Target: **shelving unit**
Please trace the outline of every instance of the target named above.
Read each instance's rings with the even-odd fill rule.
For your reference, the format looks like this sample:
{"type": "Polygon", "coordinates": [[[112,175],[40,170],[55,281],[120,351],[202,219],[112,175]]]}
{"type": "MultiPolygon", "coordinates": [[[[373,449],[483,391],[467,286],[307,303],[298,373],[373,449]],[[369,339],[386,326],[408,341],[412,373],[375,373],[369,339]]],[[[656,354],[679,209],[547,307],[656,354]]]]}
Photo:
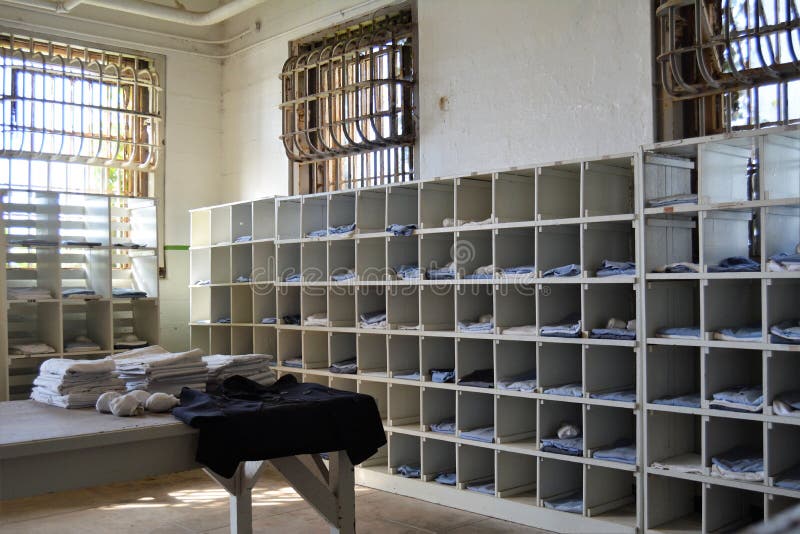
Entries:
{"type": "Polygon", "coordinates": [[[800,243],[800,133],[790,128],[645,147],[640,153],[364,189],[360,191],[270,199],[192,210],[192,280],[211,279],[211,287],[191,286],[192,344],[205,350],[250,350],[249,331],[253,349],[277,354],[277,372],[375,397],[388,435],[388,446],[356,470],[360,483],[553,530],[604,532],[710,532],[772,516],[800,498],[800,492],[776,487],[775,478],[800,460],[794,444],[800,436],[800,418],[774,415],[771,404],[775,396],[797,388],[799,346],[766,343],[769,326],[792,317],[800,294],[800,272],[768,272],[767,258],[800,243]],[[764,451],[766,481],[742,482],[711,475],[711,457],[738,443],[764,451]],[[760,381],[766,403],[761,411],[745,413],[709,408],[714,393],[746,381],[760,381]],[[223,216],[234,229],[234,213],[250,213],[254,243],[216,246],[208,225],[223,216]],[[574,456],[542,451],[541,440],[553,437],[564,420],[580,425],[583,433],[583,452],[574,456]],[[254,280],[248,286],[213,282],[235,271],[225,249],[250,246],[254,280]],[[636,321],[636,340],[589,338],[592,328],[604,328],[610,317],[636,321]],[[395,268],[414,263],[426,270],[441,268],[453,261],[453,280],[400,279],[395,268]],[[707,268],[732,255],[752,255],[760,263],[760,272],[714,273],[707,268]],[[594,452],[626,438],[637,443],[634,464],[594,458],[594,452]],[[580,337],[542,337],[537,329],[575,313],[582,320],[580,337]],[[676,473],[652,465],[684,453],[696,453],[702,461],[700,474],[676,473]],[[764,340],[743,342],[714,340],[714,329],[751,325],[759,325],[764,340]],[[468,278],[476,268],[491,264],[496,269],[535,264],[531,275],[468,278]],[[597,277],[603,259],[636,262],[636,276],[597,277]],[[500,389],[498,382],[535,371],[538,381],[533,392],[500,389]],[[650,207],[649,200],[668,195],[699,192],[700,203],[650,207]],[[545,502],[578,491],[580,514],[551,510],[545,502]],[[699,326],[699,339],[667,339],[656,336],[660,328],[699,326]],[[701,401],[698,408],[655,404],[659,398],[697,392],[701,401]],[[356,222],[352,236],[305,237],[307,232],[356,222]],[[479,332],[458,331],[458,322],[476,321],[483,314],[493,315],[493,328],[479,332]],[[675,274],[652,272],[672,261],[700,264],[700,272],[675,274]],[[474,371],[492,370],[489,388],[457,384],[474,371]],[[385,310],[387,328],[363,328],[360,314],[385,310]],[[569,263],[580,266],[577,276],[545,278],[543,272],[569,263]],[[333,374],[328,366],[356,356],[357,374],[333,374]],[[383,231],[391,223],[418,225],[411,237],[396,237],[383,231]],[[754,194],[724,178],[734,171],[759,187],[754,194]],[[576,383],[579,396],[554,395],[544,390],[576,383]],[[217,309],[233,309],[233,324],[203,323],[217,319],[217,309]],[[454,382],[433,382],[432,369],[452,369],[454,382]],[[487,442],[466,438],[463,432],[492,427],[487,442]],[[311,313],[327,312],[327,326],[304,325],[311,313]],[[604,394],[634,389],[636,401],[608,399],[604,394]],[[398,470],[404,464],[420,468],[420,479],[404,478],[398,470]],[[494,482],[494,495],[471,491],[469,485],[494,482]],[[329,276],[351,268],[357,277],[336,283],[329,276]],[[433,426],[452,419],[453,433],[436,432],[433,426]],[[453,486],[435,482],[442,472],[454,475],[453,486]],[[210,253],[216,250],[231,263],[215,264],[210,253]],[[302,282],[285,282],[287,275],[302,273],[302,282]],[[277,325],[259,324],[265,316],[277,317],[277,325]],[[301,368],[283,365],[300,357],[301,368]]]}
{"type": "Polygon", "coordinates": [[[115,340],[131,334],[151,345],[158,343],[159,331],[158,247],[155,199],[14,189],[0,190],[0,258],[3,264],[0,325],[0,400],[27,399],[40,363],[51,357],[101,358],[121,349],[115,349],[115,340]],[[10,349],[15,345],[34,342],[44,343],[52,348],[53,352],[42,354],[20,354],[10,349]],[[68,343],[78,336],[86,336],[100,348],[68,352],[68,343]],[[88,289],[94,291],[97,300],[65,298],[62,292],[70,289],[88,289]],[[10,298],[9,291],[33,288],[43,290],[50,295],[25,296],[10,298]],[[114,297],[114,290],[141,290],[147,297],[128,298],[114,297]]]}

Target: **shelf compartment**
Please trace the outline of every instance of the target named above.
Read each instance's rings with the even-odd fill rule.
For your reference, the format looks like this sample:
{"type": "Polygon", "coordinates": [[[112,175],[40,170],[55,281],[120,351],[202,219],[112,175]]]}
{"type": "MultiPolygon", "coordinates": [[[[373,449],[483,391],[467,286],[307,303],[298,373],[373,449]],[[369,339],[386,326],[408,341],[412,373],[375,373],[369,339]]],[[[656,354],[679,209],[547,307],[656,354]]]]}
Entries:
{"type": "Polygon", "coordinates": [[[419,288],[412,286],[391,286],[387,288],[387,319],[391,329],[418,327],[420,323],[419,318],[419,288]]]}
{"type": "Polygon", "coordinates": [[[389,472],[392,474],[399,474],[397,469],[401,466],[416,467],[421,469],[421,445],[419,437],[393,432],[389,434],[388,446],[389,456],[389,472]]]}
{"type": "Polygon", "coordinates": [[[466,223],[471,222],[493,222],[493,211],[492,200],[493,186],[491,174],[456,178],[456,218],[466,223]]]}
{"type": "Polygon", "coordinates": [[[206,282],[210,283],[211,279],[211,249],[197,249],[195,250],[190,250],[190,284],[194,285],[200,282],[206,282]]]}
{"type": "Polygon", "coordinates": [[[490,340],[456,338],[456,354],[457,358],[456,375],[456,383],[467,375],[477,370],[489,369],[493,369],[493,342],[490,340]]]}
{"type": "MultiPolygon", "coordinates": [[[[707,468],[702,460],[701,429],[701,417],[696,415],[650,411],[647,414],[646,428],[647,452],[646,464],[651,467],[654,463],[670,463],[670,459],[687,454],[697,454],[698,468],[703,474],[707,474],[707,468]]],[[[665,469],[664,473],[672,473],[670,469],[665,469]]]]}
{"type": "MultiPolygon", "coordinates": [[[[393,185],[386,190],[386,206],[385,211],[386,215],[385,226],[382,230],[387,226],[394,224],[414,224],[421,228],[419,218],[419,187],[415,184],[408,184],[406,185],[393,185]]],[[[380,213],[384,213],[382,209],[380,213]]]]}
{"type": "MultiPolygon", "coordinates": [[[[493,315],[493,290],[491,286],[477,285],[465,285],[457,288],[457,296],[456,305],[457,319],[459,322],[468,323],[477,322],[482,315],[493,315]]],[[[489,331],[488,333],[494,333],[494,331],[489,331]]]]}
{"type": "Polygon", "coordinates": [[[442,286],[440,287],[420,287],[420,300],[421,322],[423,330],[428,331],[455,331],[455,292],[454,287],[442,286]]]}
{"type": "Polygon", "coordinates": [[[59,199],[60,208],[59,221],[59,239],[66,241],[82,241],[97,242],[104,246],[110,245],[110,207],[108,198],[91,195],[67,194],[60,194],[59,199]]]}
{"type": "Polygon", "coordinates": [[[584,286],[584,321],[583,328],[586,332],[596,328],[605,328],[610,318],[616,318],[625,321],[636,319],[636,305],[637,295],[636,286],[623,284],[589,284],[584,286]]]}
{"type": "Polygon", "coordinates": [[[318,242],[314,243],[301,243],[301,269],[303,282],[324,282],[328,280],[327,257],[327,242],[318,242]]]}
{"type": "Polygon", "coordinates": [[[309,332],[307,331],[303,333],[303,369],[326,369],[331,366],[328,360],[328,332],[309,332]]]}
{"type": "Polygon", "coordinates": [[[456,415],[456,401],[457,393],[451,390],[445,389],[425,387],[421,388],[422,397],[421,418],[420,423],[423,430],[427,432],[431,432],[431,426],[442,422],[449,419],[455,421],[456,415]]]}
{"type": "Polygon", "coordinates": [[[756,137],[741,137],[705,143],[698,145],[698,164],[700,191],[700,197],[704,204],[709,204],[742,201],[746,201],[757,197],[758,191],[752,196],[752,174],[758,175],[757,163],[758,158],[756,137]]]}
{"type": "Polygon", "coordinates": [[[518,502],[532,505],[536,504],[537,476],[537,459],[531,456],[503,451],[498,451],[497,456],[497,496],[501,498],[514,498],[518,502]]]}
{"type": "Polygon", "coordinates": [[[239,283],[243,280],[253,281],[253,250],[250,244],[233,247],[231,247],[231,277],[230,282],[239,283]]]}
{"type": "MultiPolygon", "coordinates": [[[[535,240],[536,232],[534,228],[526,229],[500,229],[495,231],[495,269],[501,269],[537,264],[535,256],[536,252],[535,240]]],[[[537,273],[533,272],[530,276],[535,277],[537,273]]]]}
{"type": "MultiPolygon", "coordinates": [[[[737,446],[747,447],[756,450],[763,455],[765,449],[764,444],[763,423],[755,421],[735,419],[724,417],[710,417],[704,420],[705,426],[704,430],[705,439],[704,465],[711,473],[712,457],[722,454],[737,446]]],[[[764,483],[759,481],[752,484],[760,485],[764,483]]]]}
{"type": "MultiPolygon", "coordinates": [[[[444,220],[449,219],[453,220],[455,208],[454,183],[451,181],[434,181],[430,182],[421,182],[419,186],[420,203],[420,228],[425,229],[440,228],[444,227],[444,220]]],[[[387,203],[391,205],[392,201],[387,203]]]]}
{"type": "MultiPolygon", "coordinates": [[[[453,233],[448,233],[444,234],[420,235],[420,267],[426,271],[445,268],[447,264],[455,261],[454,256],[455,245],[453,233]]],[[[453,266],[454,271],[456,266],[453,266]]]]}
{"type": "Polygon", "coordinates": [[[210,328],[210,339],[209,354],[232,354],[231,339],[231,330],[228,328],[210,328]]]}
{"type": "Polygon", "coordinates": [[[277,356],[278,352],[277,345],[277,330],[274,328],[254,328],[252,333],[253,341],[253,352],[259,354],[265,354],[273,356],[275,362],[277,362],[277,356]]]}
{"type": "Polygon", "coordinates": [[[210,209],[210,245],[226,245],[231,243],[231,206],[217,206],[210,209]]]}
{"type": "Polygon", "coordinates": [[[283,282],[287,280],[290,276],[302,274],[301,265],[301,243],[284,244],[276,245],[277,266],[276,281],[283,282]]]}
{"type": "MultiPolygon", "coordinates": [[[[358,392],[364,394],[371,396],[375,401],[379,411],[379,414],[385,425],[388,415],[388,385],[381,382],[372,382],[364,380],[358,380],[358,392]]],[[[380,457],[380,450],[376,456],[380,457]]]]}
{"type": "Polygon", "coordinates": [[[156,202],[150,199],[123,197],[111,197],[110,202],[110,221],[111,245],[130,242],[150,248],[156,248],[158,243],[157,214],[156,202]]]}
{"type": "Polygon", "coordinates": [[[387,266],[389,270],[389,274],[394,274],[401,265],[419,265],[419,240],[417,236],[402,236],[398,237],[387,237],[387,266]]]}
{"type": "Polygon", "coordinates": [[[349,360],[357,359],[357,341],[356,334],[348,333],[329,333],[329,365],[349,360]]]}
{"type": "Polygon", "coordinates": [[[548,270],[565,265],[574,264],[581,265],[581,258],[580,233],[578,225],[551,226],[539,227],[536,243],[537,253],[537,268],[542,276],[548,270]]]}
{"type": "Polygon", "coordinates": [[[253,309],[253,292],[250,286],[235,286],[231,288],[231,322],[235,324],[254,324],[253,309]]]}
{"type": "Polygon", "coordinates": [[[737,488],[713,485],[706,485],[704,502],[705,514],[705,532],[737,532],[748,526],[763,523],[765,514],[764,495],[758,492],[742,490],[737,488]]]}
{"type": "Polygon", "coordinates": [[[584,388],[586,393],[590,395],[594,394],[620,391],[631,388],[636,389],[637,374],[636,351],[627,348],[610,346],[588,345],[583,348],[584,352],[584,388]]]}
{"type": "Polygon", "coordinates": [[[92,290],[103,298],[111,298],[111,274],[110,251],[105,250],[81,249],[72,248],[63,249],[59,256],[61,270],[60,274],[62,290],[73,288],[86,288],[92,290]]]}
{"type": "Polygon", "coordinates": [[[111,305],[111,301],[87,301],[83,302],[70,303],[62,308],[62,330],[65,352],[67,343],[79,336],[87,337],[101,347],[95,351],[85,351],[89,352],[110,351],[114,348],[112,336],[113,332],[111,305]]]}
{"type": "Polygon", "coordinates": [[[322,230],[327,230],[329,228],[328,219],[328,199],[326,194],[313,196],[304,196],[301,201],[302,207],[302,235],[299,237],[305,237],[311,232],[322,230]]]}
{"type": "Polygon", "coordinates": [[[762,322],[761,293],[761,280],[710,280],[704,288],[704,307],[705,315],[704,328],[707,335],[724,328],[752,326],[761,327],[762,322]]]}
{"type": "Polygon", "coordinates": [[[702,330],[700,304],[700,286],[698,281],[690,280],[670,281],[647,282],[646,289],[647,317],[646,334],[648,338],[656,337],[660,329],[673,327],[696,327],[702,330]]]}
{"type": "Polygon", "coordinates": [[[798,302],[800,302],[800,273],[798,273],[798,277],[793,279],[784,279],[766,280],[767,312],[767,329],[783,321],[788,320],[798,319],[798,302]]]}
{"type": "Polygon", "coordinates": [[[697,186],[696,159],[696,150],[693,146],[687,149],[692,152],[689,157],[683,155],[653,152],[645,152],[643,169],[644,173],[643,179],[645,206],[647,208],[650,201],[676,195],[684,195],[698,192],[697,186]]]}
{"type": "Polygon", "coordinates": [[[328,195],[329,219],[328,225],[331,227],[337,227],[352,224],[356,222],[356,192],[338,192],[340,193],[328,195]]]}
{"type": "MultiPolygon", "coordinates": [[[[556,437],[558,431],[562,424],[569,423],[580,427],[585,442],[585,428],[582,405],[578,403],[543,400],[539,400],[537,428],[538,430],[538,441],[541,446],[541,440],[556,437]]],[[[580,457],[584,456],[584,451],[578,456],[580,457]]]]}
{"type": "Polygon", "coordinates": [[[704,270],[717,265],[723,259],[736,256],[752,257],[760,255],[756,248],[751,246],[754,231],[751,227],[758,224],[758,210],[728,210],[722,211],[703,212],[700,221],[700,225],[702,233],[702,259],[704,270]]]}
{"type": "Polygon", "coordinates": [[[386,291],[384,287],[363,286],[358,288],[357,292],[356,309],[356,320],[359,320],[359,327],[361,322],[359,318],[362,314],[380,311],[386,311],[386,291]]]}
{"type": "Polygon", "coordinates": [[[222,319],[227,319],[232,320],[231,313],[231,292],[229,287],[212,287],[210,295],[210,315],[211,323],[218,323],[222,319]]]}
{"type": "Polygon", "coordinates": [[[763,190],[763,198],[767,200],[800,198],[800,158],[800,139],[796,132],[783,132],[779,133],[764,135],[760,161],[760,174],[763,190]]]}
{"type": "Polygon", "coordinates": [[[495,478],[495,452],[488,448],[458,444],[457,447],[457,487],[465,491],[470,485],[475,484],[492,483],[495,478]]]}
{"type": "Polygon", "coordinates": [[[579,493],[585,502],[583,482],[583,466],[578,463],[546,458],[539,458],[538,469],[538,489],[540,506],[545,506],[545,501],[566,497],[574,493],[579,493]]]}
{"type": "MultiPolygon", "coordinates": [[[[610,447],[620,440],[630,440],[635,442],[637,437],[636,416],[632,409],[592,405],[586,405],[586,422],[584,430],[584,448],[588,456],[593,456],[594,452],[601,448],[610,447]]],[[[620,466],[627,465],[620,462],[620,466]]]]}
{"type": "MultiPolygon", "coordinates": [[[[333,241],[329,242],[328,255],[328,277],[335,275],[344,275],[349,271],[356,272],[355,247],[355,241],[351,240],[342,240],[338,241],[333,241]]],[[[355,280],[350,279],[345,282],[351,282],[355,280]]]]}
{"type": "Polygon", "coordinates": [[[421,477],[423,481],[432,482],[442,473],[456,473],[456,444],[451,442],[427,438],[422,438],[422,462],[421,477]]]}
{"type": "Polygon", "coordinates": [[[113,303],[113,337],[115,341],[125,335],[134,334],[138,339],[146,341],[148,345],[157,344],[159,339],[159,309],[156,300],[134,300],[113,303]]]}
{"type": "Polygon", "coordinates": [[[484,394],[461,391],[457,391],[457,428],[459,436],[463,438],[462,434],[467,431],[495,426],[493,396],[484,394]]]}
{"type": "Polygon", "coordinates": [[[383,232],[387,226],[386,221],[386,190],[382,189],[366,190],[357,192],[356,213],[356,217],[355,221],[360,233],[383,232]]]}
{"type": "Polygon", "coordinates": [[[623,158],[609,159],[584,162],[583,179],[583,217],[630,214],[634,213],[634,168],[632,156],[623,158]]]}
{"type": "Polygon", "coordinates": [[[797,247],[800,242],[800,206],[767,207],[762,210],[763,216],[762,223],[763,227],[764,257],[765,261],[776,254],[783,253],[793,254],[797,251],[797,247]]]}
{"type": "Polygon", "coordinates": [[[786,471],[800,465],[800,450],[797,446],[800,441],[800,427],[794,425],[772,424],[767,426],[767,456],[769,460],[767,466],[768,471],[766,474],[770,485],[774,486],[776,481],[780,480],[782,474],[786,471]]]}
{"type": "Polygon", "coordinates": [[[765,381],[766,386],[764,399],[766,404],[771,407],[773,401],[777,395],[798,389],[797,378],[800,374],[800,358],[795,354],[788,352],[775,352],[766,352],[766,364],[767,362],[765,381]]]}
{"type": "MultiPolygon", "coordinates": [[[[497,395],[496,400],[496,442],[502,444],[511,444],[524,447],[532,451],[536,449],[537,440],[536,425],[536,417],[537,403],[536,399],[529,399],[518,397],[497,395]]],[[[535,478],[530,482],[535,482],[535,478]]]]}
{"type": "Polygon", "coordinates": [[[210,279],[212,284],[226,284],[232,282],[231,273],[231,252],[230,247],[215,247],[210,250],[210,279]]]}
{"type": "MultiPolygon", "coordinates": [[[[12,303],[8,305],[6,330],[8,346],[25,343],[41,342],[53,348],[57,354],[63,351],[61,328],[61,310],[58,302],[26,302],[24,303],[12,303]]],[[[40,355],[46,358],[52,357],[52,355],[40,355]]],[[[13,359],[16,355],[11,355],[13,359]]]]}
{"type": "Polygon", "coordinates": [[[454,249],[455,265],[458,278],[464,279],[467,275],[472,275],[477,268],[486,266],[493,265],[493,259],[492,235],[491,231],[479,231],[461,231],[457,232],[456,243],[456,248],[454,249]]]}
{"type": "Polygon", "coordinates": [[[277,330],[277,360],[280,366],[287,360],[292,359],[301,358],[303,354],[303,339],[300,331],[288,330],[277,330]]]}
{"type": "Polygon", "coordinates": [[[542,167],[538,169],[536,199],[538,203],[537,217],[540,220],[574,218],[581,217],[581,165],[577,163],[542,167]]]}
{"type": "Polygon", "coordinates": [[[203,321],[210,321],[211,317],[211,287],[192,287],[190,290],[190,312],[189,321],[193,323],[203,321]]]}
{"type": "Polygon", "coordinates": [[[536,365],[537,353],[536,343],[523,341],[509,341],[501,340],[495,342],[495,358],[496,380],[508,380],[524,374],[535,373],[537,369],[536,365]]]}
{"type": "Polygon", "coordinates": [[[307,325],[306,322],[311,315],[321,313],[327,317],[327,290],[323,287],[313,287],[302,287],[301,294],[301,311],[302,324],[305,326],[327,326],[327,320],[325,325],[307,325]]]}
{"type": "Polygon", "coordinates": [[[543,326],[558,324],[564,319],[572,315],[577,316],[579,319],[581,315],[581,286],[574,284],[544,284],[539,286],[538,309],[539,312],[538,325],[543,326]]]}
{"type": "Polygon", "coordinates": [[[330,388],[342,391],[346,391],[356,393],[357,391],[357,382],[354,380],[344,378],[332,377],[330,379],[330,388]]]}
{"type": "Polygon", "coordinates": [[[587,516],[603,518],[603,515],[618,523],[622,522],[635,528],[637,524],[636,509],[637,480],[634,474],[626,471],[590,465],[586,465],[585,474],[585,507],[587,516]]]}
{"type": "Polygon", "coordinates": [[[190,243],[191,247],[202,247],[211,245],[210,210],[204,209],[190,212],[190,243]]]}
{"type": "Polygon", "coordinates": [[[415,336],[410,336],[388,335],[388,368],[390,376],[405,375],[415,372],[419,372],[420,367],[419,348],[419,339],[415,336]]]}
{"type": "Polygon", "coordinates": [[[60,270],[61,266],[58,251],[53,248],[39,248],[13,247],[8,248],[4,257],[5,265],[6,285],[8,289],[15,288],[19,289],[36,287],[48,290],[52,298],[58,299],[61,293],[60,276],[60,270]]]}
{"type": "Polygon", "coordinates": [[[276,290],[274,286],[264,284],[264,286],[252,286],[253,313],[253,323],[258,324],[262,324],[262,320],[266,318],[273,318],[278,319],[276,304],[276,290]]]}
{"type": "Polygon", "coordinates": [[[301,198],[297,197],[291,197],[289,198],[276,200],[277,210],[277,232],[276,239],[282,240],[295,239],[299,239],[304,235],[303,230],[301,214],[301,198]]]}
{"type": "Polygon", "coordinates": [[[420,369],[422,380],[427,381],[431,381],[431,369],[450,369],[455,370],[455,340],[447,338],[429,337],[424,336],[420,338],[420,352],[421,360],[420,369]]]}
{"type": "Polygon", "coordinates": [[[603,223],[583,224],[582,229],[583,251],[583,269],[589,272],[590,276],[600,269],[603,259],[615,261],[633,261],[636,257],[635,232],[631,222],[616,222],[614,223],[603,223]]]}
{"type": "Polygon", "coordinates": [[[649,345],[647,349],[646,356],[647,361],[646,384],[646,398],[647,402],[672,396],[701,392],[701,349],[693,347],[649,345]]]}
{"type": "Polygon", "coordinates": [[[357,325],[356,306],[356,289],[352,287],[337,287],[336,286],[328,288],[328,319],[330,327],[347,327],[352,328],[357,325]]]}
{"type": "Polygon", "coordinates": [[[388,384],[388,392],[389,398],[387,423],[392,427],[409,426],[416,430],[420,428],[419,424],[420,420],[420,398],[421,394],[420,389],[416,386],[410,386],[394,384],[388,384]]]}
{"type": "Polygon", "coordinates": [[[231,354],[253,354],[254,350],[252,328],[250,327],[233,326],[230,330],[231,340],[231,354]]]}
{"type": "Polygon", "coordinates": [[[357,239],[356,244],[355,260],[356,274],[360,282],[376,282],[386,280],[386,239],[382,237],[378,238],[357,239]]]}
{"type": "Polygon", "coordinates": [[[211,327],[198,325],[190,325],[190,347],[194,349],[195,348],[200,350],[206,354],[210,354],[210,335],[211,327]]]}
{"type": "Polygon", "coordinates": [[[778,495],[768,494],[765,497],[767,502],[766,519],[772,519],[785,511],[797,506],[798,502],[796,498],[786,497],[778,495]]]}
{"type": "Polygon", "coordinates": [[[689,262],[699,264],[699,246],[698,223],[696,215],[661,215],[657,216],[646,216],[645,223],[645,269],[648,273],[667,265],[682,262],[689,262]]]}
{"type": "Polygon", "coordinates": [[[33,382],[40,373],[40,365],[47,359],[47,355],[43,355],[35,357],[10,360],[8,366],[8,400],[29,400],[33,386],[33,382]]]}
{"type": "MultiPolygon", "coordinates": [[[[762,371],[763,367],[761,351],[715,348],[710,348],[705,356],[705,372],[706,382],[704,392],[704,397],[707,402],[713,399],[712,395],[730,388],[744,385],[762,387],[763,392],[762,371]]],[[[764,413],[762,409],[756,413],[764,413]]]]}
{"type": "Polygon", "coordinates": [[[576,344],[544,343],[539,343],[538,352],[537,370],[539,390],[544,391],[550,388],[575,383],[582,384],[582,355],[581,346],[576,344]]]}
{"type": "Polygon", "coordinates": [[[669,477],[653,475],[647,475],[646,521],[646,528],[650,531],[667,534],[679,532],[689,534],[702,532],[702,515],[703,505],[702,486],[699,482],[695,482],[669,477]]]}
{"type": "Polygon", "coordinates": [[[512,171],[498,173],[495,178],[494,213],[497,221],[502,223],[530,221],[535,221],[536,217],[535,208],[535,169],[521,169],[512,171]]]}
{"type": "Polygon", "coordinates": [[[154,252],[150,251],[139,253],[134,250],[114,250],[110,252],[112,289],[122,288],[142,291],[150,298],[158,297],[159,284],[158,265],[158,257],[154,252]]]}
{"type": "Polygon", "coordinates": [[[301,306],[300,287],[277,287],[277,319],[280,324],[286,324],[283,318],[289,316],[300,316],[302,321],[301,310],[301,306]]]}
{"type": "Polygon", "coordinates": [[[253,212],[252,203],[248,202],[242,202],[231,206],[231,239],[234,243],[238,238],[249,236],[252,241],[253,234],[253,212]]]}
{"type": "Polygon", "coordinates": [[[275,224],[275,199],[269,198],[254,201],[252,205],[253,219],[253,240],[273,239],[276,237],[275,224]]]}

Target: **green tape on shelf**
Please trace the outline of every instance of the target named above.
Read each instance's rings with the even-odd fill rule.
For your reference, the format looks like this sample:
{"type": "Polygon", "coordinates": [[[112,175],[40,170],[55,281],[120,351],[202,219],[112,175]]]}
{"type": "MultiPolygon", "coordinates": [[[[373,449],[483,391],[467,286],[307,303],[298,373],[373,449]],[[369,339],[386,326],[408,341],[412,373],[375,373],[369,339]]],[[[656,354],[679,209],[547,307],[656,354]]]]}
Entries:
{"type": "Polygon", "coordinates": [[[188,251],[190,246],[186,245],[165,245],[164,248],[165,251],[175,250],[180,251],[188,251]]]}

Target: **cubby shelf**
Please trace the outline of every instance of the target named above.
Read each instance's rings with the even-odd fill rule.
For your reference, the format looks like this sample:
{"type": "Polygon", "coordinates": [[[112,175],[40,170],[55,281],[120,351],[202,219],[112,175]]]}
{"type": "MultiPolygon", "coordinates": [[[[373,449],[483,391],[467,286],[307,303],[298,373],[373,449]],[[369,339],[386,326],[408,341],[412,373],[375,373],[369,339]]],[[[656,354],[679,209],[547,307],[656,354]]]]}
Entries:
{"type": "Polygon", "coordinates": [[[464,508],[479,506],[488,513],[532,525],[548,525],[558,498],[578,495],[576,513],[558,513],[571,529],[604,532],[666,532],[676,529],[705,532],[745,522],[753,512],[767,518],[800,497],[800,492],[775,485],[782,472],[800,461],[789,442],[800,434],[800,418],[773,413],[772,400],[799,387],[787,377],[800,375],[794,356],[800,345],[775,343],[767,336],[772,325],[789,319],[800,294],[800,272],[770,270],[768,259],[800,243],[800,134],[787,128],[643,147],[639,153],[325,194],[265,199],[192,211],[192,282],[209,280],[210,286],[191,285],[192,345],[207,351],[266,351],[277,355],[277,372],[375,397],[388,435],[388,446],[356,470],[360,482],[464,508]],[[746,482],[711,475],[711,460],[728,438],[732,445],[753,445],[763,452],[766,481],[746,482]],[[713,394],[757,377],[763,390],[764,406],[746,413],[714,408],[713,394]],[[541,448],[565,420],[582,428],[583,445],[577,455],[558,454],[541,448]],[[687,474],[652,467],[653,463],[690,451],[701,456],[703,474],[687,474]],[[624,441],[635,443],[632,464],[593,457],[596,451],[624,441]],[[758,267],[749,272],[710,272],[721,260],[734,256],[751,256],[758,267]],[[591,336],[613,317],[635,332],[614,340],[591,336]],[[715,339],[717,330],[755,326],[763,337],[755,340],[715,339]],[[597,276],[604,260],[634,263],[636,269],[616,276],[597,276]],[[569,338],[541,335],[540,328],[565,322],[579,322],[569,338]],[[663,338],[661,328],[696,325],[699,338],[663,338]],[[697,392],[698,407],[669,406],[654,400],[697,392]],[[400,266],[414,264],[427,273],[438,269],[444,279],[398,275],[400,266]],[[703,510],[745,501],[749,510],[710,517],[703,510]],[[676,261],[697,264],[699,273],[653,272],[676,261]],[[651,207],[654,198],[698,194],[690,203],[651,207]],[[383,230],[392,223],[418,227],[410,236],[396,236],[383,230]],[[385,311],[385,324],[361,325],[361,314],[385,311]],[[356,374],[338,374],[328,367],[354,358],[356,374]],[[237,284],[235,278],[248,258],[252,261],[251,281],[237,284]],[[237,228],[247,228],[257,240],[232,245],[237,228]],[[325,230],[355,223],[353,233],[331,235],[325,230]],[[452,371],[452,381],[433,381],[433,370],[452,371]],[[404,478],[402,466],[420,468],[420,479],[404,478]],[[724,179],[736,172],[746,173],[745,186],[724,179]],[[508,390],[510,382],[525,376],[536,381],[508,390]],[[476,323],[491,314],[491,324],[462,328],[458,323],[476,323]],[[211,221],[227,221],[227,229],[210,230],[211,221]],[[452,487],[435,481],[442,474],[451,474],[452,487]],[[453,432],[435,431],[450,420],[453,432]],[[232,324],[213,323],[230,313],[232,324]],[[572,276],[549,276],[555,268],[572,276]],[[476,428],[484,440],[468,439],[476,428]],[[271,316],[278,324],[260,324],[271,316]]]}
{"type": "Polygon", "coordinates": [[[115,341],[132,334],[149,344],[157,344],[159,333],[159,296],[157,218],[156,199],[29,190],[8,189],[0,191],[0,257],[4,266],[0,280],[0,400],[27,399],[39,366],[47,357],[100,358],[122,350],[115,341]],[[14,350],[14,345],[37,343],[48,345],[54,351],[44,354],[32,354],[14,350]],[[87,337],[96,345],[83,350],[69,350],[69,343],[79,336],[87,337]],[[68,296],[63,292],[80,289],[94,292],[90,300],[68,296]],[[135,298],[114,295],[121,290],[139,291],[135,298]]]}

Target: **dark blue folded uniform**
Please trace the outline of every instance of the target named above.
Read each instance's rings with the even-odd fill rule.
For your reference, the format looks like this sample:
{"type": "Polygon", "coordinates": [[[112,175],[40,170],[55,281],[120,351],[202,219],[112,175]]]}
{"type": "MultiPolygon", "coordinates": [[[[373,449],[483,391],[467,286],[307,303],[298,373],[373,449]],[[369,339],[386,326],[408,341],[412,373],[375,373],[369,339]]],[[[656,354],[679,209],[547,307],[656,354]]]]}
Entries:
{"type": "Polygon", "coordinates": [[[240,376],[233,376],[224,381],[218,391],[212,394],[184,387],[180,395],[181,405],[172,411],[175,417],[200,431],[196,456],[196,460],[226,478],[232,477],[241,461],[264,460],[293,455],[345,450],[352,464],[359,464],[376,453],[387,442],[377,406],[373,398],[369,395],[337,390],[313,383],[298,383],[292,375],[285,375],[271,386],[264,386],[240,376]]]}

